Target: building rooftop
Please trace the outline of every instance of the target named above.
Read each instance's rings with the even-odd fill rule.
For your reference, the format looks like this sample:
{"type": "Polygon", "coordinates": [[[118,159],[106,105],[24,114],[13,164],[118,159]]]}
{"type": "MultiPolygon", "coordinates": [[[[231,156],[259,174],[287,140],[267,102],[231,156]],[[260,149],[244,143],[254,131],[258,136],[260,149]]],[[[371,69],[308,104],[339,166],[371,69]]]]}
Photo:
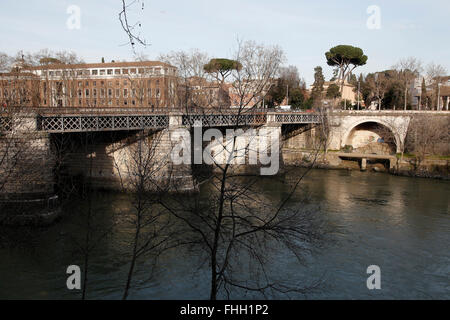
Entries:
{"type": "Polygon", "coordinates": [[[99,68],[110,68],[133,67],[154,67],[159,66],[175,68],[175,67],[169,64],[159,61],[137,61],[133,62],[117,62],[101,63],[67,64],[52,64],[37,66],[25,67],[29,70],[62,69],[75,69],[80,68],[78,69],[99,68]]]}

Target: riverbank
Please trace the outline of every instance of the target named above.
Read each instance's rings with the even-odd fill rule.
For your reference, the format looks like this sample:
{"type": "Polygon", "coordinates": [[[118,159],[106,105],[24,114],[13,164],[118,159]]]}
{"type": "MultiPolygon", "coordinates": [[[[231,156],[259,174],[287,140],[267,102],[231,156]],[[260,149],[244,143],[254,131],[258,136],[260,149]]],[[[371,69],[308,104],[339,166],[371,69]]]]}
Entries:
{"type": "Polygon", "coordinates": [[[316,160],[314,161],[315,152],[304,150],[300,151],[296,150],[283,150],[283,163],[288,166],[308,167],[314,162],[313,167],[318,169],[339,170],[352,170],[374,172],[383,172],[401,176],[447,180],[450,180],[450,161],[445,158],[428,158],[420,162],[414,157],[403,157],[403,159],[399,156],[386,156],[386,159],[367,159],[363,168],[361,159],[356,158],[352,158],[352,153],[348,153],[348,157],[341,153],[331,151],[324,155],[324,153],[319,153],[316,160]]]}

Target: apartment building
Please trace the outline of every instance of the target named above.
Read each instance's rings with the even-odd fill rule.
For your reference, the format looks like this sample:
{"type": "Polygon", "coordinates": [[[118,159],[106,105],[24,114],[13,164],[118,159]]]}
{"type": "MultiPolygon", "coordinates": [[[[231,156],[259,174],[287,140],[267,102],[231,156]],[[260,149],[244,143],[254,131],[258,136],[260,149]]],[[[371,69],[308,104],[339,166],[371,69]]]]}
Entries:
{"type": "Polygon", "coordinates": [[[7,74],[0,74],[0,102],[4,105],[18,105],[23,101],[27,101],[27,106],[40,107],[138,107],[165,108],[174,108],[176,103],[177,84],[176,68],[168,64],[157,61],[145,61],[141,62],[119,62],[88,64],[53,64],[31,67],[15,68],[14,72],[7,74]],[[14,88],[16,96],[24,96],[20,99],[11,100],[11,93],[14,88]],[[22,88],[21,92],[16,90],[22,88]]]}

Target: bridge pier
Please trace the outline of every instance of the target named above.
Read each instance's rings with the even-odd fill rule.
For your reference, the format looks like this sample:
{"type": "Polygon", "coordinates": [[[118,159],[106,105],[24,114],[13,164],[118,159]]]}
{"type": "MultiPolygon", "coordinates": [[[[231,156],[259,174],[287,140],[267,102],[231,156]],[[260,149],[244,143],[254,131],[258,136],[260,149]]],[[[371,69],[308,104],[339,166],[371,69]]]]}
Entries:
{"type": "MultiPolygon", "coordinates": [[[[169,120],[169,126],[161,129],[140,129],[109,132],[94,132],[82,133],[80,134],[90,136],[77,143],[75,147],[62,157],[62,165],[65,169],[64,176],[78,176],[89,181],[93,188],[114,191],[120,191],[125,190],[133,192],[136,176],[144,173],[149,184],[146,188],[150,191],[161,190],[187,192],[194,190],[191,165],[187,164],[174,165],[171,160],[171,153],[174,145],[173,136],[186,129],[181,124],[181,115],[170,115],[169,120]],[[145,167],[147,172],[141,171],[145,167]]],[[[76,141],[80,133],[72,133],[66,140],[76,141]]]]}
{"type": "Polygon", "coordinates": [[[54,193],[54,159],[51,152],[50,141],[50,135],[45,132],[38,132],[36,126],[36,115],[25,114],[12,117],[10,130],[0,132],[0,224],[18,225],[27,224],[49,224],[59,215],[60,210],[57,197],[54,193]]]}
{"type": "Polygon", "coordinates": [[[361,171],[366,171],[367,169],[367,160],[366,158],[362,158],[361,161],[361,166],[360,164],[361,168],[361,171]]]}

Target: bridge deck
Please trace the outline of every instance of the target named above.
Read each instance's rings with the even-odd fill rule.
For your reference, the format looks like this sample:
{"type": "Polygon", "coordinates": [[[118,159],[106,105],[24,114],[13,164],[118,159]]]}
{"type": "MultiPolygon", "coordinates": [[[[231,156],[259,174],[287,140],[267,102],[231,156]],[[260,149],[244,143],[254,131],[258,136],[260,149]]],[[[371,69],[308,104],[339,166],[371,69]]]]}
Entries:
{"type": "MultiPolygon", "coordinates": [[[[147,109],[101,108],[93,109],[82,108],[38,109],[26,110],[29,115],[32,110],[37,119],[37,130],[53,133],[70,132],[105,131],[156,129],[167,128],[172,122],[171,118],[175,118],[173,122],[187,127],[200,124],[205,127],[237,126],[260,126],[268,123],[283,124],[305,124],[318,123],[320,119],[319,114],[300,112],[270,112],[266,109],[255,109],[243,110],[238,114],[237,110],[229,109],[221,110],[205,109],[188,112],[178,109],[147,109]]],[[[1,120],[7,117],[0,117],[1,120]]]]}

